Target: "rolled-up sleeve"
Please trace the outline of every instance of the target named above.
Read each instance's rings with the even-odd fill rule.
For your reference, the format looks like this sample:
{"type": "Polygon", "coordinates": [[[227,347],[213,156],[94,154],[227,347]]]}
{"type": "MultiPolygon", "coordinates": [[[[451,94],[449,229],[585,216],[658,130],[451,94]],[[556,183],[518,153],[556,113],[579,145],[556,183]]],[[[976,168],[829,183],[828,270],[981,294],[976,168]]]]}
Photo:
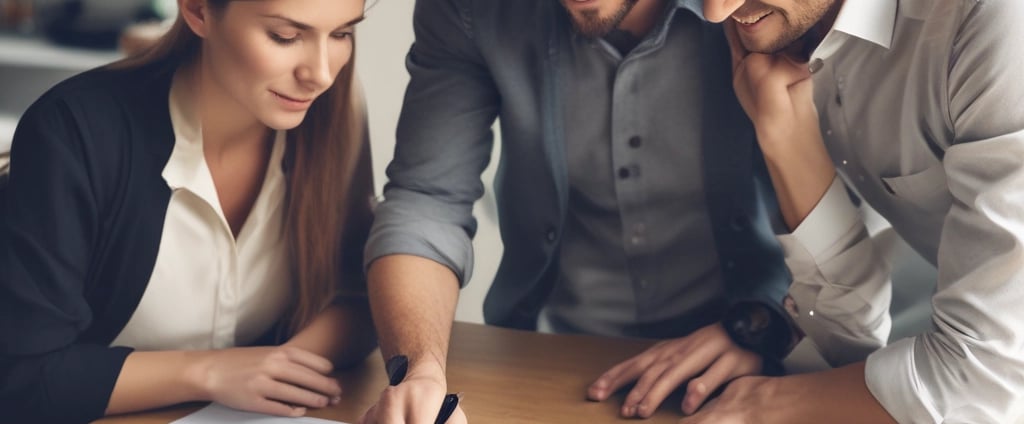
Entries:
{"type": "Polygon", "coordinates": [[[794,279],[789,292],[798,309],[791,312],[798,325],[813,341],[824,358],[834,367],[862,360],[872,352],[885,344],[891,329],[891,320],[888,310],[891,298],[891,289],[888,263],[880,257],[865,226],[858,208],[853,204],[843,183],[837,176],[826,193],[812,211],[793,232],[778,237],[783,248],[786,263],[794,279]]]}
{"type": "Polygon", "coordinates": [[[384,200],[376,208],[374,222],[366,249],[365,260],[366,267],[379,257],[395,254],[409,254],[427,258],[449,267],[464,285],[472,274],[473,253],[471,239],[475,234],[477,224],[472,214],[473,203],[485,192],[480,176],[490,159],[493,142],[491,127],[497,116],[500,99],[482,56],[475,46],[472,12],[469,2],[454,0],[417,0],[414,15],[415,40],[406,61],[411,78],[405,97],[398,128],[395,155],[387,171],[389,180],[384,190],[384,200]]]}

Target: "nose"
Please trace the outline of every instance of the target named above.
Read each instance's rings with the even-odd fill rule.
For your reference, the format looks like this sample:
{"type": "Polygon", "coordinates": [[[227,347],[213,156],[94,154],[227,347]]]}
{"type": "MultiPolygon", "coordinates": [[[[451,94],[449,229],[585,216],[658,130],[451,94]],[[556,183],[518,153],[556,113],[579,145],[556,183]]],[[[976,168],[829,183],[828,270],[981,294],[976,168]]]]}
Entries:
{"type": "Polygon", "coordinates": [[[306,53],[306,56],[296,72],[296,76],[299,80],[310,88],[319,91],[324,89],[330,85],[333,81],[333,76],[327,42],[310,43],[306,53]]]}
{"type": "Polygon", "coordinates": [[[722,22],[735,12],[738,8],[744,4],[746,0],[704,0],[704,13],[705,19],[711,22],[722,22]]]}

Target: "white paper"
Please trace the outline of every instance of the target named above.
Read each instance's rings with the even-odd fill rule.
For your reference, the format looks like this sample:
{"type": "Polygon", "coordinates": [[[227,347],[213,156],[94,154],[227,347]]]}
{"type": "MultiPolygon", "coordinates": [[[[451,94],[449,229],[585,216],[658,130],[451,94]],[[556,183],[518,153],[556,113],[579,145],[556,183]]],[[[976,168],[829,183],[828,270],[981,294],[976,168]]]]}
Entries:
{"type": "Polygon", "coordinates": [[[214,403],[194,413],[173,422],[170,424],[209,424],[232,423],[261,424],[346,424],[341,422],[309,417],[301,417],[295,418],[272,416],[232,409],[218,404],[214,403]]]}

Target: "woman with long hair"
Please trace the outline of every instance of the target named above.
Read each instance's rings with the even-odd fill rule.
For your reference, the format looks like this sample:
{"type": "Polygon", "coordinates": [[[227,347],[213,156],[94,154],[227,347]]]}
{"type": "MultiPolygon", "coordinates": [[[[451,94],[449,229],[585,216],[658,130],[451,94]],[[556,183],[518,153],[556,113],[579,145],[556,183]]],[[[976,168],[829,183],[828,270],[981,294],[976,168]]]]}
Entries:
{"type": "Polygon", "coordinates": [[[0,405],[4,417],[20,422],[82,421],[189,401],[214,401],[240,409],[293,417],[340,400],[340,383],[329,376],[333,368],[362,361],[376,345],[361,266],[362,247],[368,231],[372,184],[363,110],[353,83],[353,26],[363,18],[363,0],[179,0],[179,17],[167,34],[141,55],[67,79],[42,96],[23,116],[14,137],[9,181],[0,191],[0,405]]]}

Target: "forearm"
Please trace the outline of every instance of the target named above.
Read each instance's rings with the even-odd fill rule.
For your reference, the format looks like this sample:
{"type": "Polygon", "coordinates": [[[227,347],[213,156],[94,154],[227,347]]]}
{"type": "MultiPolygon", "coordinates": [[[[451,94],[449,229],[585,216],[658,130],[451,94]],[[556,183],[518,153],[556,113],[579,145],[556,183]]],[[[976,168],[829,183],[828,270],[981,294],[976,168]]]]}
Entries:
{"type": "Polygon", "coordinates": [[[388,255],[375,260],[369,270],[369,291],[375,325],[379,334],[382,357],[386,359],[398,354],[406,355],[410,362],[409,375],[428,374],[433,378],[441,378],[443,383],[450,333],[458,296],[459,283],[456,277],[450,269],[429,259],[407,255],[388,255]]]}
{"type": "Polygon", "coordinates": [[[819,130],[815,128],[804,133],[798,133],[785,142],[766,140],[762,132],[757,135],[762,146],[770,176],[774,187],[781,212],[788,228],[793,231],[811,212],[828,189],[834,179],[836,172],[822,140],[819,130]]]}
{"type": "Polygon", "coordinates": [[[777,407],[772,409],[772,414],[765,417],[763,423],[798,424],[806,423],[815,424],[826,422],[834,424],[854,424],[871,423],[876,424],[897,423],[872,395],[865,384],[865,365],[863,361],[843,367],[817,373],[795,375],[773,379],[772,401],[777,407]]]}
{"type": "Polygon", "coordinates": [[[107,415],[126,413],[156,408],[185,402],[209,400],[209,395],[203,391],[201,364],[210,351],[160,351],[156,352],[133,352],[127,358],[118,377],[106,410],[107,415]]]}
{"type": "Polygon", "coordinates": [[[284,344],[298,347],[329,359],[339,368],[351,366],[362,360],[375,349],[377,340],[368,303],[363,301],[353,301],[334,305],[324,310],[316,319],[284,344]]]}

